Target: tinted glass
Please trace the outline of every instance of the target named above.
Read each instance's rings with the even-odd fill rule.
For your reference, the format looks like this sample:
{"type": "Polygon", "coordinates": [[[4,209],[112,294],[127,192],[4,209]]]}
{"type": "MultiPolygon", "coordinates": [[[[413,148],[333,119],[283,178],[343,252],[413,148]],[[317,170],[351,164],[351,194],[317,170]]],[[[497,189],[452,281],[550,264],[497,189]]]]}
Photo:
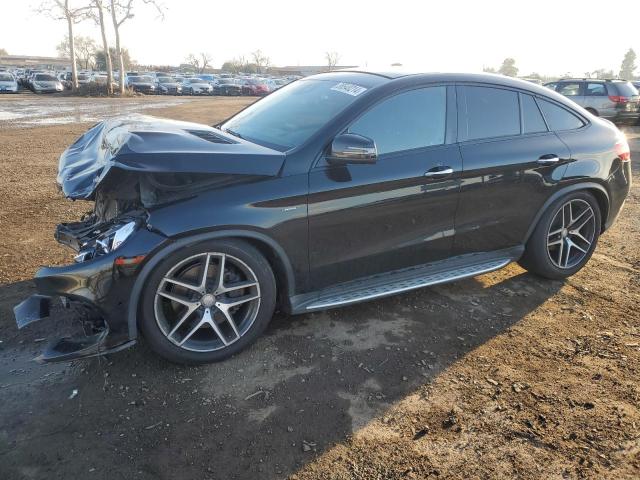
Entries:
{"type": "Polygon", "coordinates": [[[543,113],[551,130],[567,130],[576,129],[581,127],[585,124],[579,118],[565,109],[549,102],[539,99],[538,102],[543,113]]]}
{"type": "Polygon", "coordinates": [[[523,133],[535,133],[547,131],[547,127],[536,103],[533,97],[529,95],[523,94],[521,96],[522,117],[523,125],[523,133]]]}
{"type": "Polygon", "coordinates": [[[443,144],[445,137],[446,113],[446,87],[432,87],[412,91],[396,95],[374,106],[351,125],[348,132],[359,134],[370,138],[375,141],[379,154],[388,153],[435,145],[443,144]]]}
{"type": "Polygon", "coordinates": [[[507,90],[485,87],[466,87],[468,140],[520,134],[520,120],[518,94],[507,90]]]}
{"type": "Polygon", "coordinates": [[[302,144],[368,89],[352,83],[340,82],[333,80],[320,80],[308,79],[289,84],[250,106],[222,125],[222,129],[232,131],[250,140],[282,150],[293,148],[302,144]]]}
{"type": "Polygon", "coordinates": [[[557,91],[563,95],[568,96],[578,96],[580,93],[580,83],[576,82],[572,82],[568,83],[563,83],[558,86],[557,91]]]}
{"type": "Polygon", "coordinates": [[[607,96],[607,91],[605,85],[602,83],[587,83],[585,93],[586,96],[607,96]]]}
{"type": "Polygon", "coordinates": [[[57,81],[57,78],[51,75],[43,74],[37,74],[35,77],[35,81],[57,81]]]}
{"type": "Polygon", "coordinates": [[[638,91],[631,82],[616,82],[614,84],[618,92],[618,95],[628,97],[634,96],[638,95],[638,91]]]}
{"type": "Polygon", "coordinates": [[[547,83],[549,84],[545,84],[544,86],[553,90],[556,90],[557,84],[558,83],[547,83]]]}
{"type": "Polygon", "coordinates": [[[6,82],[7,81],[13,81],[13,77],[12,76],[8,74],[0,73],[0,81],[6,82]]]}

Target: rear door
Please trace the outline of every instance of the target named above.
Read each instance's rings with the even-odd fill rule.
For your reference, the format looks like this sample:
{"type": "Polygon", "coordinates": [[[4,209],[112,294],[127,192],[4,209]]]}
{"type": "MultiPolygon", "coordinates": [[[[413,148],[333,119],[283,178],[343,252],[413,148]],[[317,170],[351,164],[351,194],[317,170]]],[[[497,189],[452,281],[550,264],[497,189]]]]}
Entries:
{"type": "Polygon", "coordinates": [[[378,155],[376,164],[329,165],[324,158],[310,173],[309,215],[311,276],[315,289],[358,278],[442,259],[451,255],[455,211],[457,206],[461,167],[460,153],[453,136],[456,120],[455,87],[431,86],[403,92],[383,99],[352,122],[346,131],[369,137],[377,143],[378,155]],[[432,174],[449,168],[451,173],[446,175],[432,174]]]}
{"type": "Polygon", "coordinates": [[[604,82],[589,82],[585,82],[584,101],[582,105],[585,108],[594,110],[597,115],[606,117],[613,115],[612,108],[613,104],[609,98],[607,88],[604,82]]]}
{"type": "Polygon", "coordinates": [[[570,155],[568,148],[554,133],[549,130],[534,97],[528,94],[504,88],[472,85],[458,87],[458,97],[460,148],[463,160],[463,170],[459,206],[456,216],[456,232],[453,254],[493,251],[521,244],[534,217],[561,179],[570,155]]]}

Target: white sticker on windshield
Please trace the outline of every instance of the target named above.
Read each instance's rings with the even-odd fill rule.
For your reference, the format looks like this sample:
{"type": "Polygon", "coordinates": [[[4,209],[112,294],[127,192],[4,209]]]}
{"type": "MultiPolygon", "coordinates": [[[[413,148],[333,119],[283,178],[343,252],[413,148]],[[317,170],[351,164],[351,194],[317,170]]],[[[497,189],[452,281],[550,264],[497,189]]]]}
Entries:
{"type": "Polygon", "coordinates": [[[338,83],[330,89],[336,91],[337,91],[353,96],[357,96],[367,90],[366,88],[355,84],[347,83],[338,83]]]}

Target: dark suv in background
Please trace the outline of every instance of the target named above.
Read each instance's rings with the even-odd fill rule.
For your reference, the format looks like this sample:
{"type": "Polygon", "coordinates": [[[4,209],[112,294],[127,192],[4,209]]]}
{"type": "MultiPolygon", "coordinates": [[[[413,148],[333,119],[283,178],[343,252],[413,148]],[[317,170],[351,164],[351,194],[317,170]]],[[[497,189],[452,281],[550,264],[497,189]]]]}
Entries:
{"type": "Polygon", "coordinates": [[[545,84],[545,86],[567,97],[593,114],[607,119],[617,123],[636,123],[640,117],[640,98],[637,88],[630,81],[611,79],[564,79],[559,81],[545,84]]]}

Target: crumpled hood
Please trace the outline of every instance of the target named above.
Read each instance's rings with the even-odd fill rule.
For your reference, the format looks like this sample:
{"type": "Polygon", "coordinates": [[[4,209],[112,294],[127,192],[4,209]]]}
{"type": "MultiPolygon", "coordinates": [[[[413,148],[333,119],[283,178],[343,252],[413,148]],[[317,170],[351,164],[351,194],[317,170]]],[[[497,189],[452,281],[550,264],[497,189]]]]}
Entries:
{"type": "Polygon", "coordinates": [[[285,158],[283,153],[242,140],[206,125],[171,120],[141,115],[132,115],[107,120],[97,124],[75,141],[60,157],[57,181],[66,197],[74,199],[91,199],[97,187],[114,168],[132,171],[160,173],[208,173],[275,176],[279,174],[285,158]]]}

